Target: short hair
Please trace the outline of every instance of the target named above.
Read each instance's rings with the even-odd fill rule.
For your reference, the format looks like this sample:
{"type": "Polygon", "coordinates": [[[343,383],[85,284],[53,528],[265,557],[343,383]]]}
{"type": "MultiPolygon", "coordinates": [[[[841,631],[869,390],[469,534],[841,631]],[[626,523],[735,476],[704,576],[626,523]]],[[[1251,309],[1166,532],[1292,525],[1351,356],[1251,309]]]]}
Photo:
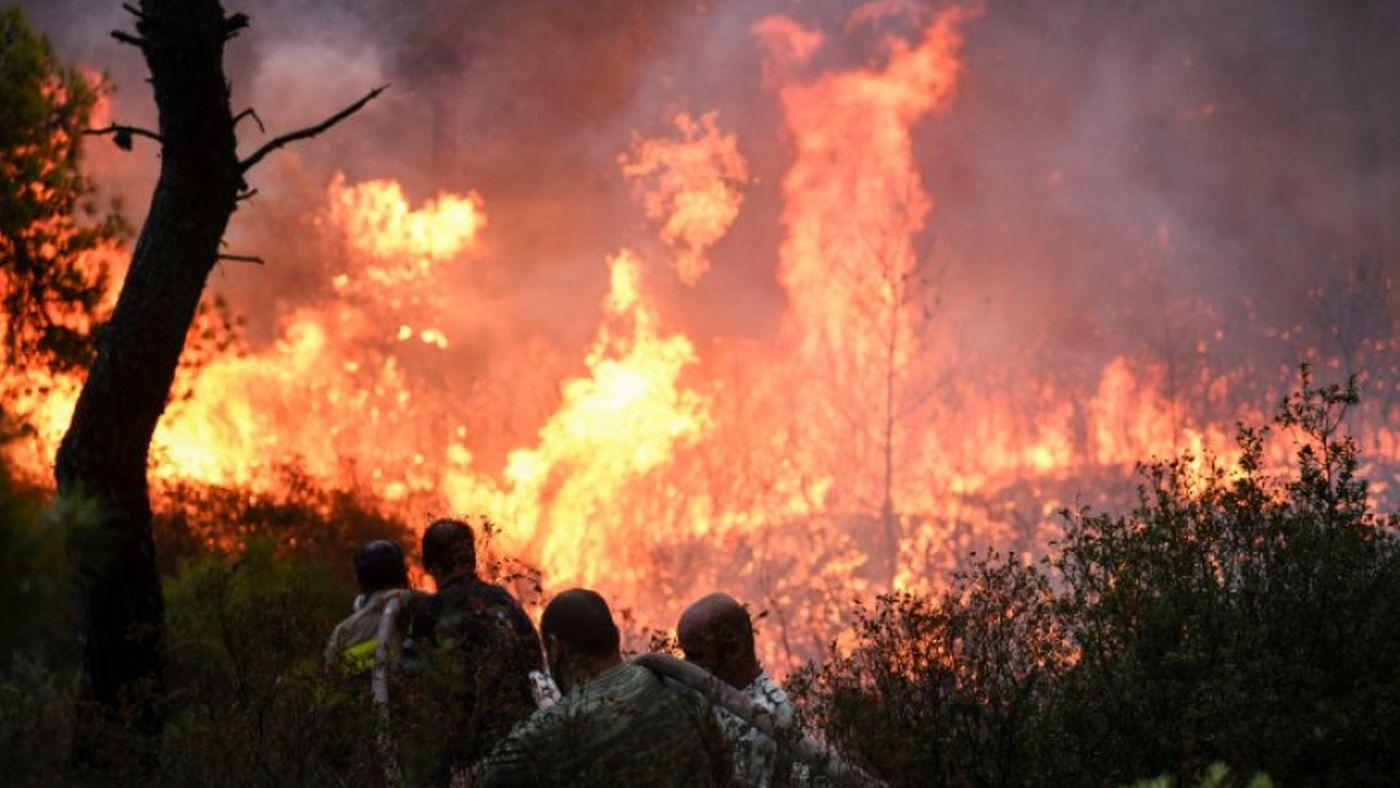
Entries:
{"type": "Polygon", "coordinates": [[[403,551],[395,542],[380,539],[371,541],[363,545],[356,551],[353,561],[356,577],[363,591],[370,593],[389,588],[402,588],[408,586],[407,567],[403,551]]]}
{"type": "Polygon", "coordinates": [[[431,574],[439,574],[459,569],[476,569],[475,536],[470,526],[461,520],[451,519],[439,519],[431,524],[422,536],[422,558],[424,566],[431,574]]]}
{"type": "Polygon", "coordinates": [[[618,654],[620,646],[620,633],[614,621],[609,607],[603,597],[593,590],[576,588],[561,593],[546,606],[541,619],[541,634],[544,641],[553,637],[584,655],[595,657],[604,657],[618,654]]]}

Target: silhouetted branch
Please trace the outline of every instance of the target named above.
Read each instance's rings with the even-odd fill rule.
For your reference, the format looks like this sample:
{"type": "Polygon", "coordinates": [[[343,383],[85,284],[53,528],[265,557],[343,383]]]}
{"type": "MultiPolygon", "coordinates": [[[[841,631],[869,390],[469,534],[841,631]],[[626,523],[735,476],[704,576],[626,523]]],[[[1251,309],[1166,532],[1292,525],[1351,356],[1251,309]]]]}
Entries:
{"type": "Polygon", "coordinates": [[[243,13],[234,13],[224,19],[223,28],[225,40],[231,39],[237,36],[239,31],[248,27],[250,23],[249,17],[243,13]]]}
{"type": "Polygon", "coordinates": [[[241,112],[233,118],[235,125],[246,117],[251,117],[255,122],[261,132],[265,133],[266,129],[264,123],[254,109],[250,107],[241,112]]]}
{"type": "Polygon", "coordinates": [[[263,265],[266,261],[261,257],[253,255],[246,255],[226,254],[220,253],[217,257],[218,260],[223,260],[252,263],[253,264],[263,265]]]}
{"type": "Polygon", "coordinates": [[[132,150],[133,145],[132,136],[141,136],[163,143],[162,137],[156,132],[140,127],[113,124],[104,128],[94,129],[87,129],[83,130],[83,135],[112,135],[114,143],[120,148],[126,151],[132,150]]]}
{"type": "Polygon", "coordinates": [[[143,38],[131,34],[121,30],[113,30],[110,35],[115,39],[120,42],[131,45],[144,50],[147,45],[147,41],[143,38]]]}
{"type": "Polygon", "coordinates": [[[267,143],[241,162],[239,166],[240,172],[246,172],[275,150],[293,142],[314,137],[326,131],[358,111],[385,90],[389,85],[384,85],[373,90],[354,103],[318,124],[282,135],[267,143]]]}

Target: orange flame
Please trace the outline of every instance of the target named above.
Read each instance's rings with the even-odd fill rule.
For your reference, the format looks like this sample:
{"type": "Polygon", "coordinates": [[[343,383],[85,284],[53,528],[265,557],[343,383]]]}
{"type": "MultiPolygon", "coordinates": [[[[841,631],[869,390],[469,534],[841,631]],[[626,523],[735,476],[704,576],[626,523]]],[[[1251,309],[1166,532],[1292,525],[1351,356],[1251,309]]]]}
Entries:
{"type": "MultiPolygon", "coordinates": [[[[1053,511],[1125,479],[1135,461],[1185,450],[1231,459],[1230,434],[1187,408],[1159,363],[1123,355],[1088,367],[1070,383],[1011,372],[965,376],[955,340],[928,327],[928,300],[912,286],[933,262],[918,244],[937,216],[916,162],[915,129],[951,106],[959,86],[962,9],[930,14],[916,4],[886,0],[856,7],[846,27],[903,22],[914,35],[884,37],[879,57],[852,68],[824,67],[830,36],[779,15],[754,26],[793,157],[781,181],[782,231],[776,270],[788,307],[776,338],[697,341],[679,330],[642,256],[624,248],[609,259],[596,329],[581,352],[561,350],[539,336],[510,337],[469,384],[443,372],[476,348],[461,331],[444,285],[456,273],[485,273],[487,207],[479,195],[442,193],[415,207],[397,182],[331,179],[315,229],[342,252],[321,296],[279,316],[274,340],[182,370],[178,385],[194,397],[172,403],[154,438],[152,475],[157,483],[193,480],[262,488],[281,483],[267,466],[293,457],[316,482],[354,482],[415,518],[427,507],[489,516],[501,527],[502,548],[541,567],[551,588],[580,583],[600,588],[642,624],[669,630],[684,600],[720,587],[771,613],[759,642],[766,663],[779,671],[814,653],[842,629],[851,596],[885,588],[935,589],[970,548],[990,544],[1030,553],[1054,537],[1053,511]],[[898,560],[891,576],[877,572],[874,545],[892,531],[898,560]],[[545,406],[519,404],[540,391],[545,406]]],[[[715,112],[673,114],[674,132],[653,139],[635,135],[619,162],[683,283],[694,284],[707,273],[711,251],[740,218],[751,173],[737,134],[721,130],[715,112]]],[[[9,446],[11,461],[44,476],[77,397],[76,377],[19,382],[7,376],[0,399],[38,425],[37,435],[9,446]]],[[[1211,402],[1229,402],[1233,380],[1222,374],[1199,384],[1211,402]]],[[[1380,451],[1400,457],[1400,433],[1388,425],[1374,433],[1380,451]]],[[[1152,253],[1175,254],[1170,230],[1162,224],[1152,253]]],[[[1268,449],[1281,465],[1289,448],[1280,436],[1268,449]]],[[[488,289],[479,281],[450,294],[460,299],[488,289]]]]}
{"type": "Polygon", "coordinates": [[[710,267],[704,252],[726,233],[738,215],[743,201],[740,187],[748,181],[747,164],[737,148],[737,135],[720,133],[716,126],[716,113],[710,111],[696,120],[685,113],[678,114],[673,121],[681,139],[645,139],[634,135],[631,153],[619,158],[625,176],[636,181],[648,218],[661,223],[660,234],[662,241],[676,250],[675,269],[684,283],[695,284],[710,267]]]}

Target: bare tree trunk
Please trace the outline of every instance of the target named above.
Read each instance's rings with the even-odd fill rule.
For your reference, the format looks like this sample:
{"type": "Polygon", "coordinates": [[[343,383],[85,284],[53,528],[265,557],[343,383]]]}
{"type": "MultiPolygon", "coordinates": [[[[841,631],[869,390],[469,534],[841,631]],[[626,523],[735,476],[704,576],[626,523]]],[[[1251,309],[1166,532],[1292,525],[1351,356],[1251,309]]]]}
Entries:
{"type": "Polygon", "coordinates": [[[60,497],[93,505],[93,517],[72,528],[67,549],[77,579],[83,672],[79,699],[102,713],[79,712],[73,752],[80,764],[98,767],[151,760],[158,731],[163,680],[163,601],[155,560],[147,477],[148,448],[156,425],[165,407],[185,338],[244,183],[243,174],[275,148],[322,132],[370,101],[378,90],[319,125],[276,138],[243,161],[237,158],[235,124],[222,64],[225,44],[249,23],[241,13],[226,17],[219,0],[140,0],[135,36],[118,30],[112,36],[141,50],[148,64],[159,116],[159,132],[115,126],[96,133],[114,133],[128,147],[133,133],[161,143],[161,171],[114,313],[100,340],[97,355],[56,458],[55,475],[60,497]],[[111,739],[121,729],[133,734],[121,742],[111,739]]]}
{"type": "MultiPolygon", "coordinates": [[[[242,182],[221,57],[230,29],[218,0],[143,0],[138,26],[159,113],[162,150],[160,174],[121,294],[57,456],[55,472],[60,496],[78,496],[97,506],[97,520],[73,534],[68,548],[78,582],[83,671],[81,697],[110,712],[130,713],[137,733],[153,733],[158,725],[157,701],[163,688],[163,603],[155,561],[146,473],[149,442],[167,399],[182,347],[242,182]]],[[[74,751],[82,761],[107,760],[99,751],[110,732],[92,724],[80,725],[74,751]]]]}
{"type": "Polygon", "coordinates": [[[881,520],[886,580],[891,589],[898,572],[899,531],[893,495],[894,447],[896,421],[895,408],[895,390],[898,373],[897,362],[899,312],[901,305],[901,299],[897,298],[892,302],[889,329],[886,340],[886,354],[883,438],[883,459],[884,469],[881,520]]]}

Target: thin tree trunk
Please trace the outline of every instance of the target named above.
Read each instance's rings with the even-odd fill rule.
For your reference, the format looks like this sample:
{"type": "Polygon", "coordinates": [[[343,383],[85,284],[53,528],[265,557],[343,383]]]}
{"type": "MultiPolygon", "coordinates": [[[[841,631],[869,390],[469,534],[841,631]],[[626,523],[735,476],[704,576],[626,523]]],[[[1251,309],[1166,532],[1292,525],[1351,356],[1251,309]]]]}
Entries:
{"type": "Polygon", "coordinates": [[[892,589],[898,570],[899,532],[893,496],[894,448],[895,428],[895,389],[897,373],[896,356],[898,337],[899,299],[895,299],[891,309],[890,326],[886,342],[885,394],[883,436],[884,440],[883,451],[884,471],[881,516],[882,535],[884,544],[887,585],[892,589]]]}

